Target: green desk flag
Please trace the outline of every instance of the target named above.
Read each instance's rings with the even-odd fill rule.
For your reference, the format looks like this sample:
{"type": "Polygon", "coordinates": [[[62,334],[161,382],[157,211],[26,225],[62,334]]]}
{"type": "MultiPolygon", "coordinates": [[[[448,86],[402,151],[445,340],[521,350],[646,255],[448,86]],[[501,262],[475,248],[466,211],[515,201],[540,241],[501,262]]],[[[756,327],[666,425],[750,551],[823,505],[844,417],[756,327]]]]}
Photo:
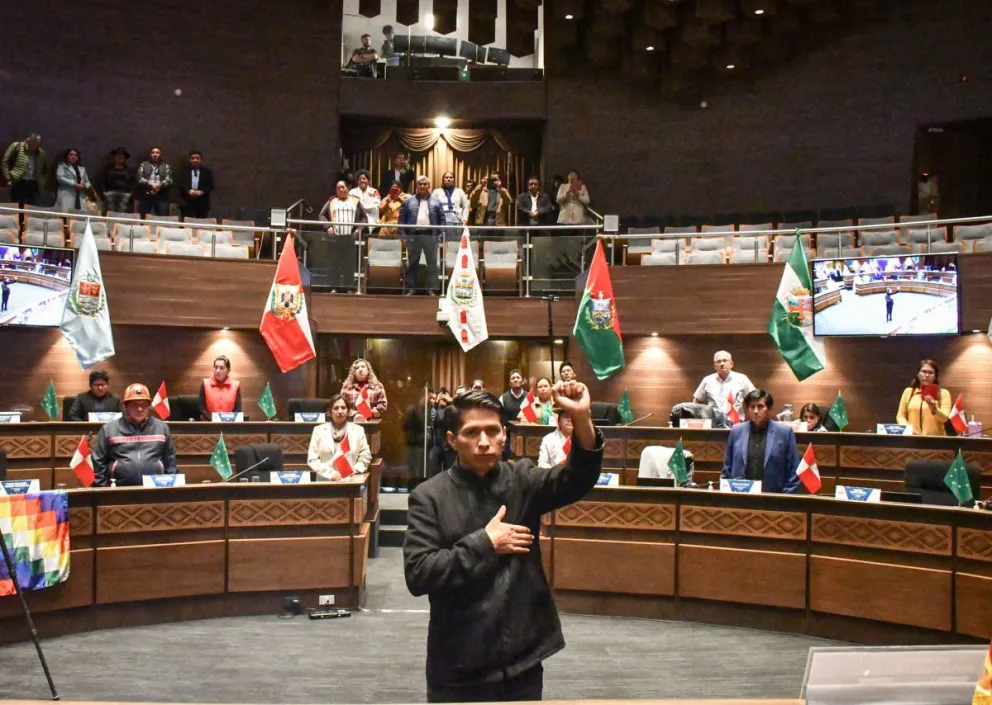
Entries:
{"type": "Polygon", "coordinates": [[[209,463],[225,481],[233,475],[229,456],[222,432],[210,458],[209,463]]]}
{"type": "Polygon", "coordinates": [[[267,382],[266,386],[261,396],[258,401],[258,405],[265,415],[268,420],[273,419],[276,415],[276,407],[271,390],[270,383],[267,382]]]}
{"type": "Polygon", "coordinates": [[[961,505],[974,499],[967,472],[965,463],[960,449],[958,454],[950,466],[943,481],[958,500],[961,505]]]}
{"type": "Polygon", "coordinates": [[[835,424],[840,432],[848,425],[849,421],[845,403],[843,399],[840,391],[838,391],[838,395],[829,410],[827,415],[835,424]]]}
{"type": "Polygon", "coordinates": [[[54,382],[50,380],[50,383],[41,401],[41,406],[48,416],[50,420],[55,421],[58,416],[58,403],[54,386],[54,382]]]}
{"type": "Polygon", "coordinates": [[[618,403],[617,408],[621,418],[624,424],[628,424],[634,421],[634,415],[631,407],[628,390],[625,389],[621,398],[618,403]]]}
{"type": "Polygon", "coordinates": [[[673,453],[668,462],[668,467],[674,478],[677,486],[682,486],[686,484],[688,480],[687,464],[686,464],[682,439],[680,438],[673,453]]]}

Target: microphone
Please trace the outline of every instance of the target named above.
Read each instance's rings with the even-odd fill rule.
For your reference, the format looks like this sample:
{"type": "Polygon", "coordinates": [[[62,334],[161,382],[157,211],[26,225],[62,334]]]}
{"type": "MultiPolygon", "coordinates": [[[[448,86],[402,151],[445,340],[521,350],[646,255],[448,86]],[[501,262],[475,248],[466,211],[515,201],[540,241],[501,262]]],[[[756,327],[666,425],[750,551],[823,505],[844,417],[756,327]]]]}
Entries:
{"type": "Polygon", "coordinates": [[[270,457],[266,457],[254,464],[244,470],[239,472],[224,480],[222,484],[230,481],[246,473],[259,467],[269,461],[270,457]]]}
{"type": "Polygon", "coordinates": [[[642,420],[646,419],[653,416],[653,412],[642,416],[628,423],[623,424],[623,426],[630,426],[637,423],[642,420]]]}

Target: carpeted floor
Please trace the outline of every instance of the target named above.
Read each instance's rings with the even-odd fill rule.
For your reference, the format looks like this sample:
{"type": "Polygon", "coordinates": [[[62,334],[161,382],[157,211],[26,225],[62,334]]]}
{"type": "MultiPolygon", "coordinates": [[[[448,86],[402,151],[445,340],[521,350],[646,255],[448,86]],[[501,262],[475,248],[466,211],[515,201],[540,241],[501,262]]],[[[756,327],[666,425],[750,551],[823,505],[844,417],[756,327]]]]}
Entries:
{"type": "MultiPolygon", "coordinates": [[[[232,618],[88,633],[44,641],[44,647],[62,700],[269,703],[402,703],[424,701],[424,662],[428,604],[425,598],[414,598],[406,592],[402,576],[400,549],[383,549],[382,556],[369,564],[368,611],[345,619],[316,621],[270,617],[232,618]]],[[[808,647],[830,643],[796,636],[681,623],[565,615],[562,620],[568,648],[546,662],[545,695],[546,699],[745,698],[798,698],[808,647]]],[[[45,698],[47,690],[33,646],[22,644],[0,649],[0,698],[45,698]]]]}

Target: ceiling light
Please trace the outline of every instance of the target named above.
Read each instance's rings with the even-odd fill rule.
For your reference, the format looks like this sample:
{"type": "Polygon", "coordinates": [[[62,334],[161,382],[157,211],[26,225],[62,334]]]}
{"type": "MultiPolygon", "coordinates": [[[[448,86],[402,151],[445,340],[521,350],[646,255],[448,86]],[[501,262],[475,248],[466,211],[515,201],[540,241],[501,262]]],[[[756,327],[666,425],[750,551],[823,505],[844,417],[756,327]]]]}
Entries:
{"type": "Polygon", "coordinates": [[[228,331],[231,329],[228,327],[224,327],[223,326],[222,331],[228,331]]]}
{"type": "Polygon", "coordinates": [[[654,331],[652,332],[651,333],[651,337],[658,337],[658,332],[654,331]]]}
{"type": "Polygon", "coordinates": [[[732,64],[727,64],[726,67],[728,70],[732,70],[735,68],[735,64],[734,64],[730,63],[732,64]]]}
{"type": "Polygon", "coordinates": [[[433,30],[434,26],[434,18],[433,14],[428,14],[424,16],[424,23],[428,30],[433,30]]]}
{"type": "Polygon", "coordinates": [[[651,52],[649,51],[654,51],[654,46],[648,46],[644,48],[646,49],[644,50],[651,52]]]}
{"type": "Polygon", "coordinates": [[[574,16],[571,14],[566,14],[565,17],[566,20],[572,20],[574,16]]]}
{"type": "Polygon", "coordinates": [[[438,116],[434,118],[434,123],[436,127],[441,128],[448,128],[451,124],[451,119],[445,116],[438,116]]]}
{"type": "Polygon", "coordinates": [[[555,339],[554,342],[556,345],[560,345],[564,343],[563,339],[555,339]]]}
{"type": "Polygon", "coordinates": [[[760,9],[756,9],[754,12],[755,15],[763,15],[765,11],[764,10],[759,8],[760,9]]]}

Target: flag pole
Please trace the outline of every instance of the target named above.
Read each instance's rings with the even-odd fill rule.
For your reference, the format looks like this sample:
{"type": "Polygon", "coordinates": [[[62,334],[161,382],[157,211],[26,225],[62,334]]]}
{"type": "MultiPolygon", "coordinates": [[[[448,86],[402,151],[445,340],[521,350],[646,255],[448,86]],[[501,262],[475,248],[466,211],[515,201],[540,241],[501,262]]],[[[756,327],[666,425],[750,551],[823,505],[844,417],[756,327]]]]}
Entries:
{"type": "Polygon", "coordinates": [[[548,342],[550,354],[550,358],[551,372],[550,377],[552,385],[554,384],[556,379],[554,363],[555,364],[554,345],[553,307],[553,303],[559,301],[560,297],[552,295],[543,297],[547,303],[548,331],[548,342]]]}
{"type": "Polygon", "coordinates": [[[19,599],[24,617],[50,689],[53,701],[60,700],[38,637],[37,632],[26,601],[20,587],[17,575],[10,552],[8,548],[2,531],[0,531],[0,548],[8,573],[11,577],[15,592],[19,599]]]}

